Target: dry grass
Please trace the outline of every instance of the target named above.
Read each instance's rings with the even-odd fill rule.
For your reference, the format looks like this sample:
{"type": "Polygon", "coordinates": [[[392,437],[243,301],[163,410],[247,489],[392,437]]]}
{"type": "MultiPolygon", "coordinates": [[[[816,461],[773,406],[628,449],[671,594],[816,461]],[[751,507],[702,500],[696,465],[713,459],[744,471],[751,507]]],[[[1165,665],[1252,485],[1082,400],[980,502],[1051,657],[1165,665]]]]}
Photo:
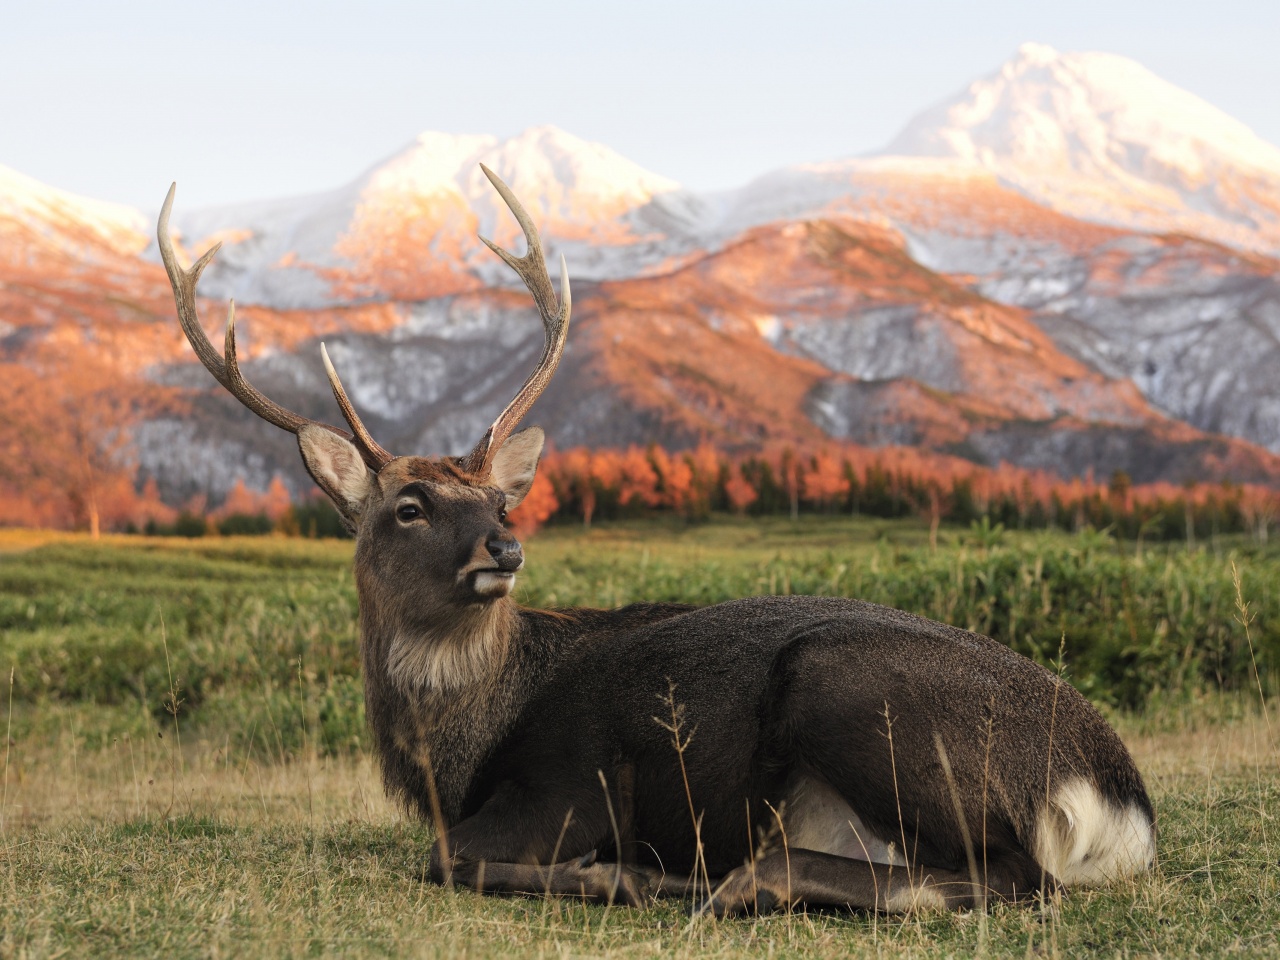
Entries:
{"type": "MultiPolygon", "coordinates": [[[[71,717],[52,741],[11,751],[0,849],[0,955],[18,957],[123,954],[134,956],[625,956],[733,957],[759,953],[918,956],[968,955],[978,947],[978,924],[972,916],[927,916],[902,920],[838,915],[778,916],[752,921],[688,921],[677,903],[642,912],[562,901],[485,898],[432,886],[420,879],[429,833],[388,806],[368,758],[306,757],[284,765],[237,759],[213,742],[189,743],[179,755],[172,736],[141,743],[122,739],[85,751],[83,734],[71,717]]],[[[1280,923],[1277,753],[1259,717],[1213,724],[1207,714],[1184,732],[1125,731],[1152,789],[1161,820],[1161,864],[1153,875],[1108,889],[1078,893],[1048,909],[995,907],[989,919],[988,950],[991,955],[1125,956],[1274,955],[1280,923]]]]}
{"type": "MultiPolygon", "coordinates": [[[[647,912],[530,898],[488,898],[432,886],[421,879],[430,833],[387,804],[370,758],[358,749],[327,753],[317,747],[314,703],[321,684],[299,676],[293,692],[273,686],[269,695],[302,718],[300,743],[275,753],[251,747],[232,711],[193,722],[182,709],[175,720],[156,709],[160,691],[126,704],[41,695],[15,698],[0,807],[0,957],[121,956],[151,957],[330,956],[723,958],[800,955],[913,957],[990,956],[1275,956],[1280,950],[1280,745],[1257,707],[1257,696],[1178,696],[1170,707],[1116,719],[1146,776],[1160,820],[1160,864],[1150,875],[1103,890],[1078,892],[1044,909],[993,907],[984,927],[973,915],[930,915],[901,919],[839,914],[780,915],[745,921],[688,920],[680,903],[662,903],[647,912]]],[[[267,680],[239,691],[246,700],[266,695],[267,680]]],[[[8,711],[7,668],[0,684],[0,710],[8,711]]],[[[214,636],[228,643],[230,627],[220,626],[214,636]]]]}

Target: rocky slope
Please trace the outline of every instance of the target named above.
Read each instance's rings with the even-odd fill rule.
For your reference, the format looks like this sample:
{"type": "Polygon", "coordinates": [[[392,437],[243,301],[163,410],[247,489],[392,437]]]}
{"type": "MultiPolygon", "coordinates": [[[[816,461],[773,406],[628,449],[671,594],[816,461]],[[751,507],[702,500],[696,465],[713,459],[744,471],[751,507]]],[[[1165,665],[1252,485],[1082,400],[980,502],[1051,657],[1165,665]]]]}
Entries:
{"type": "MultiPolygon", "coordinates": [[[[1244,442],[1206,434],[1155,411],[1129,381],[1106,376],[1056,347],[1023,310],[997,303],[910,258],[902,235],[861,221],[781,223],[748,231],[728,246],[663,276],[577,285],[570,345],[556,380],[531,414],[561,447],[659,443],[678,448],[706,440],[737,451],[789,443],[815,448],[833,440],[870,445],[900,444],[1073,474],[1127,470],[1138,482],[1201,478],[1280,479],[1280,459],[1244,442]]],[[[322,336],[369,428],[394,451],[462,452],[471,446],[535,361],[541,342],[541,325],[525,294],[487,288],[398,306],[363,329],[340,329],[357,318],[331,310],[326,334],[315,313],[283,314],[252,310],[243,334],[272,337],[276,347],[251,349],[245,372],[268,394],[309,417],[336,418],[317,353],[322,336]],[[287,343],[278,331],[299,329],[311,317],[311,333],[287,343]]],[[[277,470],[304,484],[292,442],[239,409],[200,369],[180,360],[151,372],[159,382],[203,390],[206,396],[181,415],[153,418],[137,430],[143,466],[174,490],[224,489],[241,473],[260,487],[277,470]]]]}

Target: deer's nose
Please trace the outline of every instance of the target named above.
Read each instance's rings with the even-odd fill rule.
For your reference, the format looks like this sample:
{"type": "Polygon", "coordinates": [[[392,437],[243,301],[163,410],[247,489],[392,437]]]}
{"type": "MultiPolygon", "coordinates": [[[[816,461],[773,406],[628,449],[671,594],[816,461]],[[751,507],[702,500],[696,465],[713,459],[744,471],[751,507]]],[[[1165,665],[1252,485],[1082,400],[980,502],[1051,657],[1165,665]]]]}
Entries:
{"type": "Polygon", "coordinates": [[[512,538],[504,538],[502,539],[490,539],[486,544],[487,549],[497,564],[499,570],[505,572],[514,572],[520,569],[523,563],[523,556],[521,544],[512,538]]]}

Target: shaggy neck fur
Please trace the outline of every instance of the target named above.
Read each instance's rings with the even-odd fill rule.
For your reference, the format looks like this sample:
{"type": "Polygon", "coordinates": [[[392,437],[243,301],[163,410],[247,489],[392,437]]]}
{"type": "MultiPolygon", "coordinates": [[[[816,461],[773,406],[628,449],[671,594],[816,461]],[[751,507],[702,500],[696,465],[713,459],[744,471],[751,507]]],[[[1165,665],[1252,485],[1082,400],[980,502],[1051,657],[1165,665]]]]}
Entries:
{"type": "Polygon", "coordinates": [[[426,694],[450,694],[483,682],[499,672],[507,657],[517,614],[514,603],[505,599],[443,612],[423,625],[401,626],[392,633],[386,654],[386,668],[389,681],[406,697],[418,698],[426,694]]]}

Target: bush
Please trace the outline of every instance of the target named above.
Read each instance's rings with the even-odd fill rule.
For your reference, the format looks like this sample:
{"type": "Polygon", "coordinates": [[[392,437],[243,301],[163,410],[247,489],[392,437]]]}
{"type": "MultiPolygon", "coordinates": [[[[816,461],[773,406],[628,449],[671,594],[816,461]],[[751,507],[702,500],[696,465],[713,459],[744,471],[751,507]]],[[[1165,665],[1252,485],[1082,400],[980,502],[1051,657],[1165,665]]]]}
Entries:
{"type": "MultiPolygon", "coordinates": [[[[1055,669],[1061,649],[1067,678],[1095,701],[1121,708],[1140,707],[1151,695],[1251,687],[1255,654],[1264,686],[1274,686],[1280,657],[1280,556],[1253,547],[1226,557],[1178,548],[1133,553],[1093,530],[1077,536],[1021,534],[978,526],[957,536],[965,542],[936,550],[888,542],[898,530],[921,541],[925,531],[902,521],[843,520],[807,525],[716,523],[700,528],[695,549],[684,526],[637,525],[617,532],[597,527],[588,535],[552,528],[531,543],[531,564],[519,587],[522,602],[532,606],[615,606],[641,600],[671,600],[707,604],[748,595],[791,593],[862,598],[984,633],[1055,669]],[[1251,626],[1252,652],[1237,614],[1230,559],[1241,568],[1243,593],[1256,617],[1251,626]]],[[[61,543],[0,557],[0,668],[15,666],[14,700],[27,703],[56,698],[168,720],[169,684],[177,688],[182,723],[213,725],[261,751],[292,751],[305,741],[324,751],[353,749],[363,738],[356,605],[349,543],[274,538],[257,541],[136,542],[128,545],[61,543]]]]}
{"type": "Polygon", "coordinates": [[[278,528],[288,535],[310,538],[351,539],[351,534],[343,524],[336,510],[328,500],[319,498],[294,504],[281,520],[278,528]]]}
{"type": "Polygon", "coordinates": [[[171,536],[191,538],[203,537],[207,531],[207,520],[201,515],[185,511],[180,513],[173,524],[161,524],[153,519],[147,522],[143,531],[147,536],[171,536]]]}
{"type": "Polygon", "coordinates": [[[274,528],[272,520],[264,513],[257,514],[232,514],[218,521],[218,530],[224,536],[247,535],[264,535],[272,532],[274,528]]]}

